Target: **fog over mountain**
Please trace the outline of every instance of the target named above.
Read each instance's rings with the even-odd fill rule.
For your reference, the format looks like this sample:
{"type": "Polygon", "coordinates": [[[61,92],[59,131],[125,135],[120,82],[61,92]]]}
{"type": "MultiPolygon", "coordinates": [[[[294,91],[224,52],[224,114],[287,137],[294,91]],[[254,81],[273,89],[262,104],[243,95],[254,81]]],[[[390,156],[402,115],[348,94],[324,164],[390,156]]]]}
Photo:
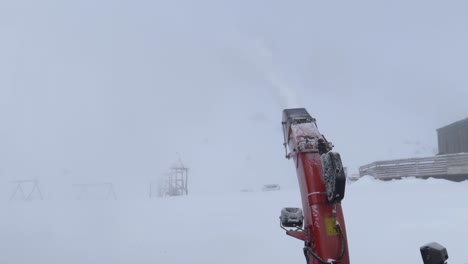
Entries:
{"type": "Polygon", "coordinates": [[[66,189],[71,183],[112,181],[119,187],[121,196],[144,195],[149,180],[164,173],[180,154],[185,164],[190,167],[191,190],[196,193],[260,186],[265,183],[279,183],[286,186],[296,186],[296,177],[291,162],[285,160],[282,147],[281,110],[287,107],[305,107],[318,121],[319,129],[334,145],[353,174],[360,166],[376,160],[433,155],[437,152],[436,128],[468,116],[468,80],[465,73],[468,59],[468,19],[464,13],[468,5],[465,1],[372,1],[360,0],[351,2],[283,1],[47,1],[5,1],[0,3],[0,121],[0,179],[5,182],[16,179],[37,178],[50,189],[44,191],[51,197],[66,189]]]}

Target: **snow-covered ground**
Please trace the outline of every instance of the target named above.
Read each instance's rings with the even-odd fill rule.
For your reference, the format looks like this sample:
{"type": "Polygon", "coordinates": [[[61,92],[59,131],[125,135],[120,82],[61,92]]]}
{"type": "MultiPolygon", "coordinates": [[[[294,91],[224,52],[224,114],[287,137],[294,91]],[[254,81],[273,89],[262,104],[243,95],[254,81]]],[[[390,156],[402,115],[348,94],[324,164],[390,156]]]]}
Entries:
{"type": "MultiPolygon", "coordinates": [[[[0,237],[0,263],[17,264],[50,264],[165,263],[220,263],[227,264],[304,263],[301,242],[285,235],[277,223],[280,209],[285,206],[300,206],[300,197],[296,189],[271,192],[249,192],[227,193],[222,196],[205,195],[149,200],[84,201],[59,201],[5,202],[1,204],[0,237]]],[[[468,204],[465,197],[468,192],[468,182],[456,183],[440,180],[421,180],[411,179],[389,182],[381,182],[366,178],[347,186],[347,195],[343,203],[349,240],[351,263],[422,263],[418,246],[435,240],[447,247],[451,263],[468,263],[468,254],[465,249],[468,239],[468,204]]]]}

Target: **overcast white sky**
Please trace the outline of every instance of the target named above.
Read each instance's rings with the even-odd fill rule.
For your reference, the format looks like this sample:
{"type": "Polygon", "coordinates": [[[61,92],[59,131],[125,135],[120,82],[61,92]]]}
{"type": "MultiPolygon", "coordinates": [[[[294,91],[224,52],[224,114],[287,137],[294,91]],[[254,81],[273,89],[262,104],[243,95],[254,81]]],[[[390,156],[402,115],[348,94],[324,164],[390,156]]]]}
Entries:
{"type": "Polygon", "coordinates": [[[238,189],[244,187],[256,187],[272,182],[294,187],[296,180],[293,164],[283,158],[281,122],[281,110],[286,107],[304,106],[318,121],[319,129],[336,147],[351,172],[356,172],[359,166],[376,160],[433,155],[437,150],[435,129],[468,116],[468,79],[466,74],[468,55],[468,22],[466,1],[290,1],[259,0],[251,1],[31,1],[0,1],[0,179],[5,182],[12,179],[37,178],[49,186],[67,186],[71,183],[111,181],[117,183],[117,192],[134,185],[134,191],[145,190],[149,179],[164,173],[180,152],[185,163],[191,168],[190,180],[192,191],[202,192],[208,189],[238,189]]]}

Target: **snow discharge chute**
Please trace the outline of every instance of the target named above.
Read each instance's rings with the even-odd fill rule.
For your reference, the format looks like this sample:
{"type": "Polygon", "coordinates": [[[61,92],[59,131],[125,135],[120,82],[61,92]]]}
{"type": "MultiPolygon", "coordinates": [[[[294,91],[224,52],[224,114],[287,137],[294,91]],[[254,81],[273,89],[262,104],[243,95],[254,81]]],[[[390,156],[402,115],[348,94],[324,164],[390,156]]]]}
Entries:
{"type": "Polygon", "coordinates": [[[284,208],[281,213],[280,224],[287,234],[304,241],[304,253],[307,263],[318,264],[327,264],[336,263],[349,264],[349,259],[345,224],[340,201],[344,198],[346,180],[343,166],[339,154],[331,151],[333,146],[319,131],[316,122],[303,107],[294,109],[284,109],[283,114],[283,122],[284,144],[286,151],[286,158],[294,160],[302,199],[302,210],[298,208],[284,208]]]}
{"type": "MultiPolygon", "coordinates": [[[[287,159],[293,159],[296,170],[302,201],[302,208],[282,208],[280,218],[280,227],[286,230],[286,234],[304,241],[304,246],[303,250],[307,264],[350,264],[345,224],[341,203],[345,193],[346,178],[340,155],[332,151],[333,145],[319,132],[316,121],[304,108],[283,109],[283,118],[282,122],[284,138],[284,145],[287,159]]],[[[421,254],[424,264],[446,264],[448,257],[447,250],[440,244],[433,242],[420,247],[421,254]]]]}

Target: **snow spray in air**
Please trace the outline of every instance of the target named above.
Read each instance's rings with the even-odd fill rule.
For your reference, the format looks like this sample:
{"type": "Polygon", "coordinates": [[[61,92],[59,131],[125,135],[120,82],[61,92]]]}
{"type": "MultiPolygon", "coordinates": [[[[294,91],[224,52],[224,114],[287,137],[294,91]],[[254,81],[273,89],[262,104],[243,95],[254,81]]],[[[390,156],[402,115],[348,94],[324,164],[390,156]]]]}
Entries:
{"type": "Polygon", "coordinates": [[[275,71],[272,52],[264,44],[259,42],[255,42],[255,52],[254,56],[256,65],[263,74],[266,82],[269,84],[268,87],[270,91],[277,97],[281,105],[279,106],[283,109],[288,108],[294,108],[301,107],[302,103],[299,98],[295,90],[290,86],[280,77],[279,73],[275,71]]]}

